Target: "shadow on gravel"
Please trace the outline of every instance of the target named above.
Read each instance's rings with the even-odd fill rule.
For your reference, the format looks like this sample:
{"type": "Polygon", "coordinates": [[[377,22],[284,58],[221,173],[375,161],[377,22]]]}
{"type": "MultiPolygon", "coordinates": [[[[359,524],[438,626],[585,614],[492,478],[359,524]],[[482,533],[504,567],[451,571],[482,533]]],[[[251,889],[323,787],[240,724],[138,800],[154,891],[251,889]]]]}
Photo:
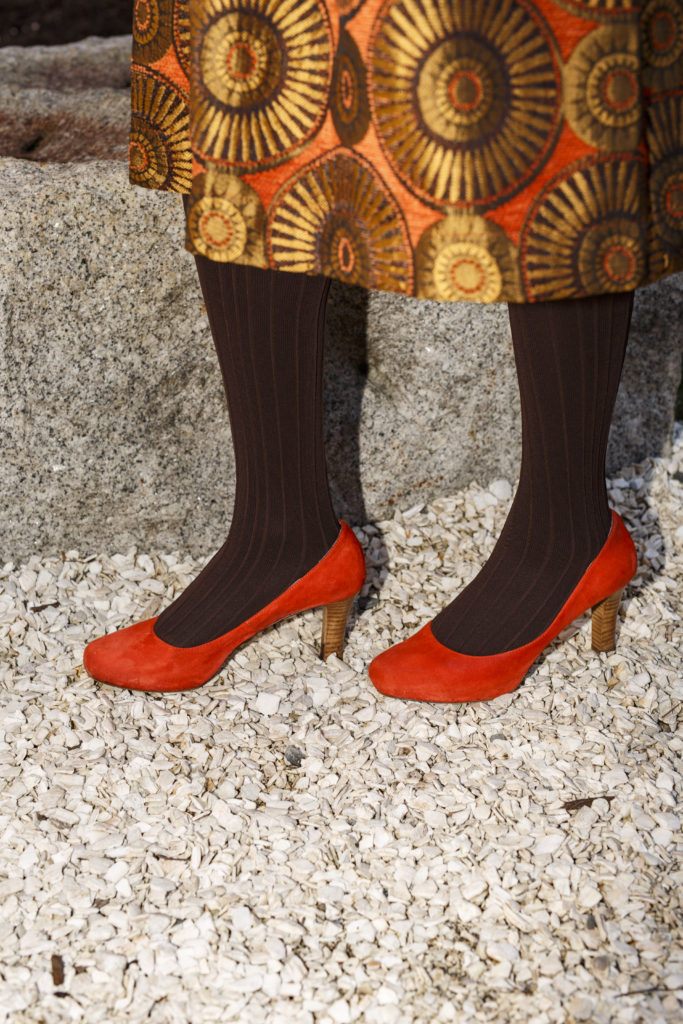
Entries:
{"type": "MultiPolygon", "coordinates": [[[[340,517],[348,520],[351,525],[365,525],[368,519],[361,478],[360,425],[363,398],[368,378],[368,335],[367,326],[369,298],[366,289],[332,281],[326,310],[325,399],[326,451],[330,487],[335,509],[340,517]],[[328,386],[331,381],[335,382],[334,389],[328,386]]],[[[377,604],[380,587],[378,582],[379,572],[388,564],[388,554],[378,525],[372,524],[375,532],[371,550],[365,549],[368,576],[365,593],[360,597],[351,615],[350,623],[354,623],[360,615],[377,604]]]]}

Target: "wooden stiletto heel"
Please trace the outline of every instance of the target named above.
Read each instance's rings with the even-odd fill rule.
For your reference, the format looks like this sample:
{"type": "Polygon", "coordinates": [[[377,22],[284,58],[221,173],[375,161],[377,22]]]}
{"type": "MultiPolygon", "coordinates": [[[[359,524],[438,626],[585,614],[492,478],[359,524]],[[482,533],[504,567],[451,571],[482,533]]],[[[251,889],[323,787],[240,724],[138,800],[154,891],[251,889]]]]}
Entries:
{"type": "Polygon", "coordinates": [[[331,654],[336,654],[339,658],[343,657],[347,621],[354,599],[355,595],[330,604],[323,607],[321,649],[321,658],[325,661],[331,654]]]}
{"type": "Polygon", "coordinates": [[[616,640],[615,636],[617,615],[624,588],[622,588],[594,606],[592,610],[592,649],[598,652],[606,652],[614,650],[616,645],[616,640]]]}

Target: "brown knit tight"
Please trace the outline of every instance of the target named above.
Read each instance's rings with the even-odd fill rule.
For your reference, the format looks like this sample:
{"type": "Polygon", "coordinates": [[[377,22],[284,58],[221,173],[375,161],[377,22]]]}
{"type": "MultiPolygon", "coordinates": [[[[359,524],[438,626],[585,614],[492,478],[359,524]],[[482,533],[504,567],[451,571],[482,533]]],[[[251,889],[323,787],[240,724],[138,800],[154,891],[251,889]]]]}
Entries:
{"type": "Polygon", "coordinates": [[[471,655],[487,655],[506,651],[531,641],[550,624],[605,541],[611,524],[604,477],[608,435],[623,362],[633,302],[633,292],[585,298],[508,305],[521,399],[522,421],[522,464],[519,484],[507,521],[488,561],[472,582],[437,616],[432,625],[435,637],[450,649],[471,655]]]}
{"type": "Polygon", "coordinates": [[[335,541],[340,528],[329,497],[323,439],[322,375],[325,309],[330,280],[324,277],[218,263],[196,256],[198,273],[225,386],[236,461],[236,496],[228,539],[183,594],[160,615],[154,630],[161,639],[180,648],[202,644],[234,628],[274,599],[322,558],[335,541]]]}
{"type": "MultiPolygon", "coordinates": [[[[329,279],[215,262],[197,256],[196,263],[225,385],[237,467],[235,506],[227,541],[194,581],[158,619],[154,631],[165,641],[183,647],[206,643],[247,619],[312,567],[332,546],[340,528],[329,498],[323,442],[322,385],[324,318],[329,279]]],[[[521,396],[523,447],[520,481],[508,519],[489,560],[479,574],[432,622],[436,638],[451,649],[474,655],[492,654],[522,645],[541,633],[550,623],[606,539],[610,524],[604,476],[605,452],[630,321],[633,293],[508,306],[521,396]]]]}

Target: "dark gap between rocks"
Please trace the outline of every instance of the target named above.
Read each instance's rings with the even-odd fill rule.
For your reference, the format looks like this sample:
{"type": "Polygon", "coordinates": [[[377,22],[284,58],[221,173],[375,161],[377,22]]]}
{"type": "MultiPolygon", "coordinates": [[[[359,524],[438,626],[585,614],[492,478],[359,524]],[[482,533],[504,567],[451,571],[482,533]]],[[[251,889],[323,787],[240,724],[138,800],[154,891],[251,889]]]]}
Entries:
{"type": "Polygon", "coordinates": [[[67,113],[56,112],[50,114],[30,113],[23,115],[0,114],[0,156],[19,158],[42,162],[76,162],[86,160],[125,160],[127,156],[128,138],[128,124],[103,124],[85,117],[79,118],[67,113]]]}
{"type": "Polygon", "coordinates": [[[133,0],[110,0],[105,4],[94,4],[90,0],[18,0],[3,0],[0,30],[0,46],[17,45],[25,46],[62,44],[75,41],[94,35],[106,37],[127,34],[131,29],[133,0]]]}

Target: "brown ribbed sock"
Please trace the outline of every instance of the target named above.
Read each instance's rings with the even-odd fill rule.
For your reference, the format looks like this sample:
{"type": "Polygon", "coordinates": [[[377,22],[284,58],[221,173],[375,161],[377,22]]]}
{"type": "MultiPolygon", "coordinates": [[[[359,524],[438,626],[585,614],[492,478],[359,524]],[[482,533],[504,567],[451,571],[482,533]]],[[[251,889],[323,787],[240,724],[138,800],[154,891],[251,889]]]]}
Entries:
{"type": "Polygon", "coordinates": [[[435,637],[452,650],[471,655],[490,655],[522,646],[542,633],[550,624],[605,541],[611,525],[605,483],[605,458],[610,425],[623,363],[633,301],[633,292],[574,299],[508,305],[521,400],[522,422],[522,461],[519,485],[500,538],[481,572],[431,623],[435,637]]]}
{"type": "Polygon", "coordinates": [[[205,643],[232,629],[270,602],[323,558],[340,532],[328,491],[323,434],[323,345],[326,302],[330,281],[324,277],[219,263],[196,256],[198,272],[225,387],[236,460],[236,492],[233,516],[226,542],[186,590],[158,617],[154,632],[164,641],[183,648],[205,643]]]}

